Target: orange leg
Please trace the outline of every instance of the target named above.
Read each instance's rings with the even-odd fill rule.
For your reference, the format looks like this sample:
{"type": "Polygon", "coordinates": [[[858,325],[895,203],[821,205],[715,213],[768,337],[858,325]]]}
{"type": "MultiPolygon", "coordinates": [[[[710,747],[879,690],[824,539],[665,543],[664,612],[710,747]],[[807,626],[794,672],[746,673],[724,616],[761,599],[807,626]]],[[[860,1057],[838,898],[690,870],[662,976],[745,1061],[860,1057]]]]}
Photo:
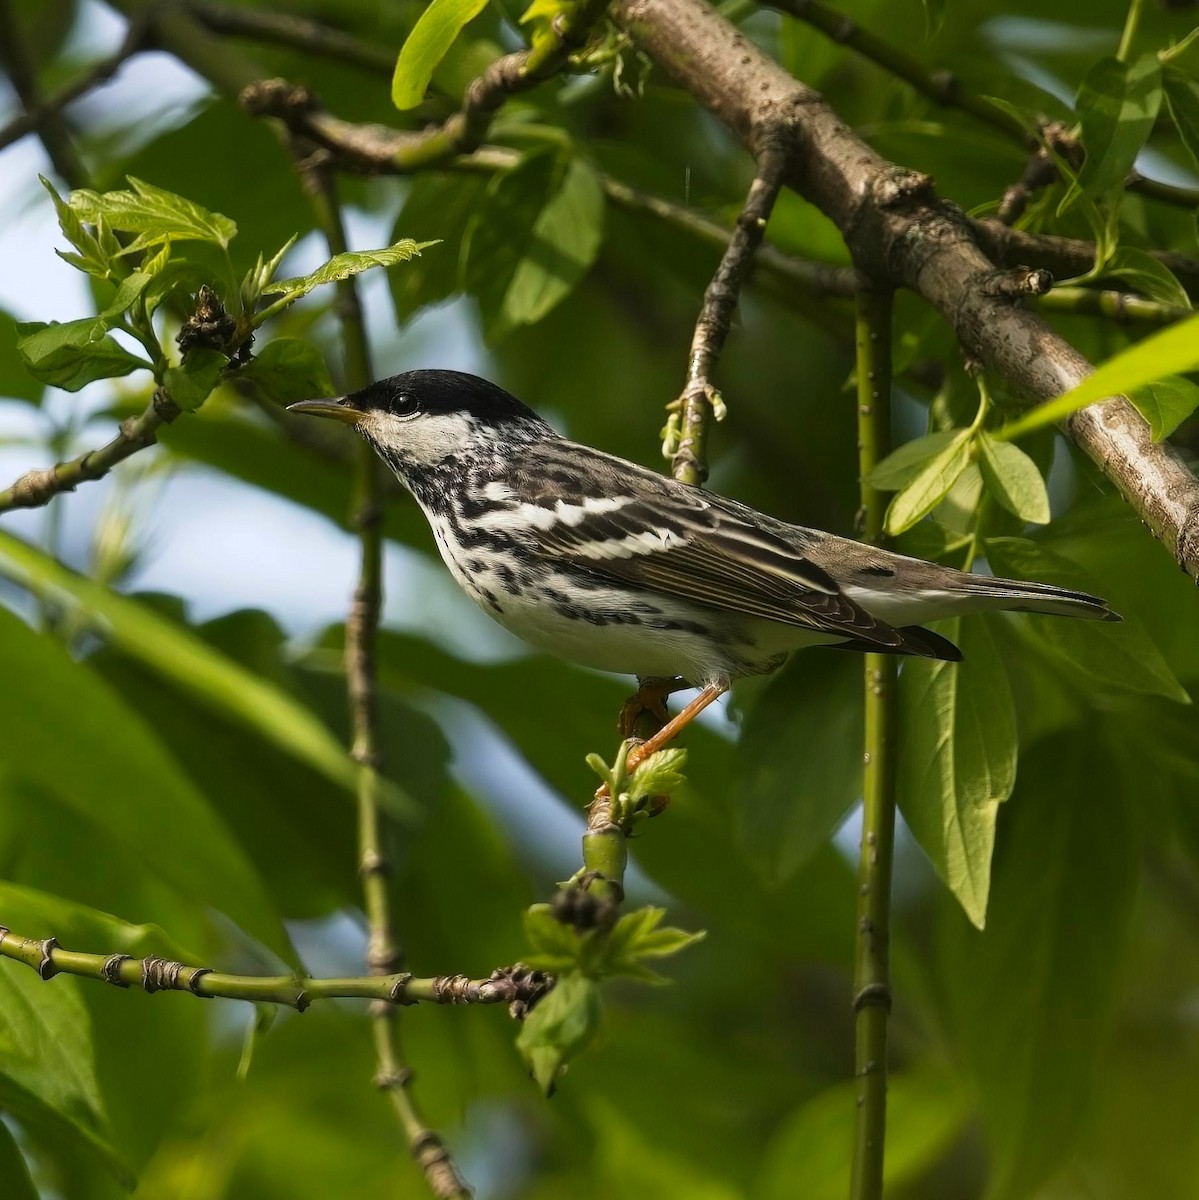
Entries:
{"type": "Polygon", "coordinates": [[[624,702],[618,717],[618,730],[622,738],[633,738],[640,732],[644,733],[645,717],[651,718],[653,723],[650,727],[656,730],[664,726],[670,717],[665,703],[670,694],[687,686],[681,679],[647,679],[640,681],[637,692],[624,702]]]}
{"type": "Polygon", "coordinates": [[[662,748],[671,741],[705,709],[728,690],[727,684],[712,684],[705,688],[683,709],[654,735],[630,751],[627,762],[630,773],[641,762],[651,754],[662,748]]]}

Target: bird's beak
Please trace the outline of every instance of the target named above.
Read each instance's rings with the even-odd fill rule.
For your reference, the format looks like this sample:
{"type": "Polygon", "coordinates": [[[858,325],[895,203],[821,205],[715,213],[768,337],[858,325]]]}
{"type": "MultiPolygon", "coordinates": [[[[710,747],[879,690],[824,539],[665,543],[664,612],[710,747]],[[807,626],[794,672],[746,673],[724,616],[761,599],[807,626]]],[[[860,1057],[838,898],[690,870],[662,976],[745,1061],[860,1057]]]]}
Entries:
{"type": "Polygon", "coordinates": [[[355,425],[364,417],[364,412],[353,404],[350,397],[327,399],[310,399],[288,405],[288,411],[329,418],[346,424],[355,425]]]}

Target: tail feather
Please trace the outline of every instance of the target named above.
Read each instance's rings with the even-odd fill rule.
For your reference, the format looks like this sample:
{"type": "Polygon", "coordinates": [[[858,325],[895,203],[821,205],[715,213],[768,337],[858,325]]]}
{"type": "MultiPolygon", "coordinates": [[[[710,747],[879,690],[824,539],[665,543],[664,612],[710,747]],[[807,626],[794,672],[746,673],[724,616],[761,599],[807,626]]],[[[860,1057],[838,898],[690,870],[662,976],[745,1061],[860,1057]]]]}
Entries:
{"type": "Polygon", "coordinates": [[[1002,602],[1002,608],[1011,611],[1067,616],[1092,620],[1119,621],[1123,619],[1103,599],[1086,593],[1040,583],[971,574],[969,590],[1002,602]]]}

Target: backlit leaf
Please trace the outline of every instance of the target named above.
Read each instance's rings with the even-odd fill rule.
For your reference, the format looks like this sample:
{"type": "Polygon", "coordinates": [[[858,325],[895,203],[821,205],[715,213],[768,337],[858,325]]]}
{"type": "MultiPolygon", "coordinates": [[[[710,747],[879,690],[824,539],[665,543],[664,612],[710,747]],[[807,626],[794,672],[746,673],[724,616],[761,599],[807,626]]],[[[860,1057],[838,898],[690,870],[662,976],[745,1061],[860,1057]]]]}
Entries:
{"type": "Polygon", "coordinates": [[[398,57],[392,83],[392,100],[396,108],[403,110],[414,108],[422,102],[434,71],[464,27],[486,7],[487,0],[431,0],[407,38],[398,57]]]}
{"type": "Polygon", "coordinates": [[[418,243],[407,237],[390,246],[375,250],[348,252],[336,255],[316,270],[305,276],[273,282],[263,288],[263,294],[281,294],[289,300],[299,299],[317,287],[352,277],[374,267],[390,267],[409,260],[436,242],[418,243]]]}
{"type": "Polygon", "coordinates": [[[885,524],[887,532],[893,536],[902,533],[928,514],[944,499],[958,479],[970,464],[970,431],[962,430],[931,458],[920,469],[893,498],[887,510],[885,524]]]}
{"type": "Polygon", "coordinates": [[[1026,521],[1044,525],[1050,520],[1049,498],[1041,473],[1031,458],[1014,444],[997,441],[984,433],[980,438],[978,463],[989,492],[1004,508],[1026,521]]]}

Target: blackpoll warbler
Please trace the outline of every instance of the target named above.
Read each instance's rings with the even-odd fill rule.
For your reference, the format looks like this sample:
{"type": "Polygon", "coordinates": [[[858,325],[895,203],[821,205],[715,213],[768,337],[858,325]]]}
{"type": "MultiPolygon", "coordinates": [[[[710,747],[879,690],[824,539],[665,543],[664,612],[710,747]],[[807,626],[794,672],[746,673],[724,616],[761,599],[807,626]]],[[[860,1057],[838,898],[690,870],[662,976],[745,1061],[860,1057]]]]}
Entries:
{"type": "Polygon", "coordinates": [[[738,677],[775,671],[797,648],[824,645],[958,661],[962,655],[950,641],[918,626],[937,618],[989,610],[1012,610],[1118,621],[1102,599],[1045,585],[964,573],[770,517],[734,500],[690,487],[640,466],[563,438],[521,402],[484,379],[453,371],[417,370],[386,379],[342,399],[301,401],[290,409],[354,424],[415,497],[431,526],[441,555],[462,589],[501,624],[535,647],[593,668],[635,675],[661,695],[686,683],[713,699],[738,677]]]}

